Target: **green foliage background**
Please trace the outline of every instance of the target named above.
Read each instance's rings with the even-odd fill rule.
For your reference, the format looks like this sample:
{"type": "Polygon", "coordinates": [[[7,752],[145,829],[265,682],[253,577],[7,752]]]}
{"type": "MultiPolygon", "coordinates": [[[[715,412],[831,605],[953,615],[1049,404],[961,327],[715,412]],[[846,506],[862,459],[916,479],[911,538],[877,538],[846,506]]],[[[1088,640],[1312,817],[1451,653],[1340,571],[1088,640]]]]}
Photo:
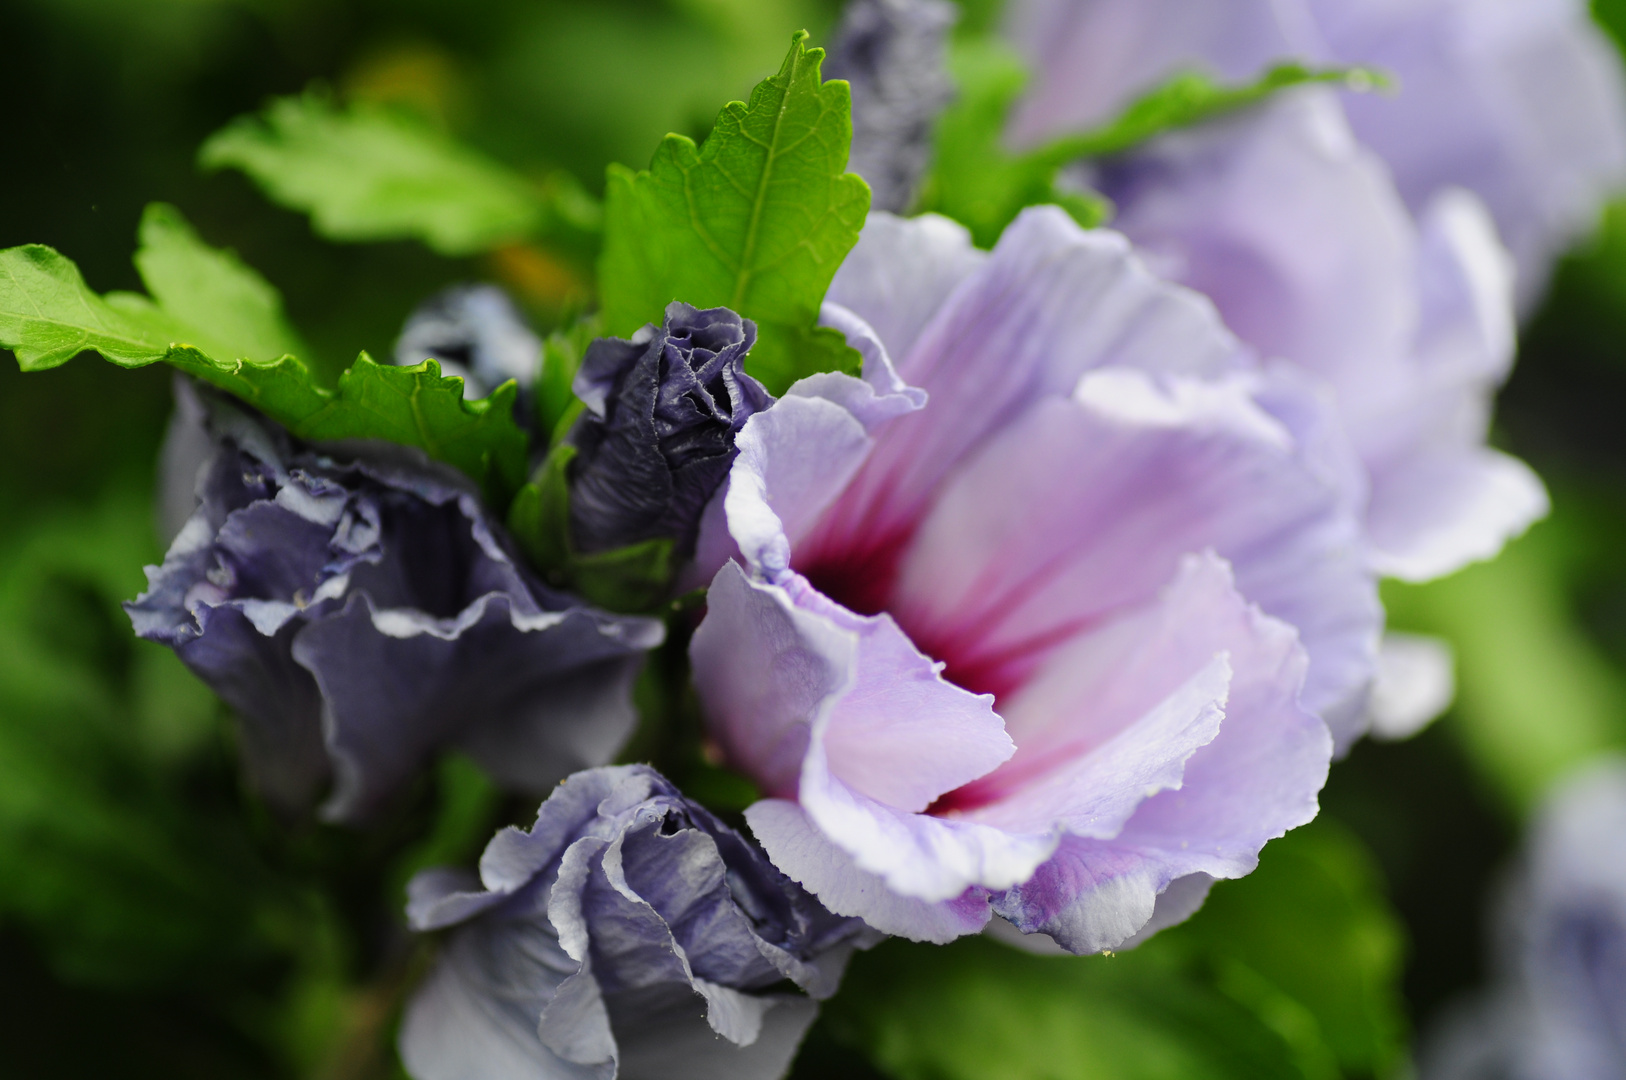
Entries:
{"type": "MultiPolygon", "coordinates": [[[[405,312],[436,287],[476,277],[502,281],[549,331],[587,306],[601,237],[615,260],[615,222],[600,215],[607,165],[620,163],[621,198],[647,201],[667,165],[687,167],[721,107],[779,69],[794,29],[825,42],[835,0],[92,0],[12,0],[2,6],[8,167],[0,177],[0,248],[38,242],[72,255],[93,294],[146,292],[155,303],[121,302],[116,316],[179,323],[210,356],[250,360],[249,379],[288,352],[310,365],[290,393],[322,396],[359,351],[386,356],[405,312]],[[279,194],[311,216],[277,208],[261,194],[301,155],[331,139],[372,149],[335,178],[279,194]],[[449,144],[460,162],[426,188],[390,187],[364,167],[380,159],[442,161],[449,144]],[[178,249],[217,246],[209,304],[199,304],[178,249]]],[[[1394,625],[1448,636],[1459,654],[1459,702],[1439,725],[1404,745],[1363,744],[1334,770],[1318,823],[1268,847],[1254,877],[1218,886],[1198,918],[1128,954],[1080,959],[1030,956],[982,939],[940,950],[892,942],[861,958],[811,1036],[795,1076],[934,1078],[1390,1077],[1403,1068],[1409,1036],[1482,976],[1484,894],[1541,791],[1574,763],[1626,741],[1626,427],[1626,203],[1561,268],[1548,303],[1528,327],[1496,435],[1549,480],[1556,512],[1498,560],[1429,586],[1386,589],[1394,625]]],[[[394,1011],[426,957],[399,925],[400,887],[416,867],[473,859],[494,825],[535,811],[497,796],[470,765],[449,760],[386,833],[362,835],[271,821],[240,788],[228,718],[166,651],[133,639],[117,603],[141,589],[139,566],[161,554],[151,515],[153,466],[169,408],[169,375],[158,365],[125,372],[87,359],[24,377],[8,358],[0,368],[0,1030],[6,1072],[33,1077],[392,1077],[394,1011]]],[[[989,231],[1025,199],[1059,197],[1045,168],[997,161],[991,173],[941,176],[926,198],[946,208],[989,190],[989,231]]],[[[1016,76],[974,43],[995,5],[963,4],[961,74],[989,95],[963,97],[956,137],[975,143],[1016,76]]],[[[794,290],[762,300],[795,357],[813,299],[794,290]]],[[[844,250],[857,195],[825,171],[836,216],[829,251],[844,250]]],[[[509,494],[520,479],[498,450],[459,463],[509,494]]],[[[605,307],[631,326],[667,286],[648,281],[605,307]]],[[[1611,28],[1626,29],[1626,4],[1605,0],[1598,13],[1611,28]]],[[[541,408],[556,419],[565,399],[553,386],[541,408]]]]}

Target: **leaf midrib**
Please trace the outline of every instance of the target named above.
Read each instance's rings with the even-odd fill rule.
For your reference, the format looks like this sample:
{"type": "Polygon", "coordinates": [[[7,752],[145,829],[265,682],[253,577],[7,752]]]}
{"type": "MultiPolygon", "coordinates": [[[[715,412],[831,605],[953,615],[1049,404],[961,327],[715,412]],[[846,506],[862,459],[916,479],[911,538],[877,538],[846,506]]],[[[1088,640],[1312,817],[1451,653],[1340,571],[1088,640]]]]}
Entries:
{"type": "Polygon", "coordinates": [[[778,156],[778,137],[805,51],[797,48],[792,54],[789,72],[782,86],[778,87],[781,99],[774,118],[772,131],[767,146],[767,157],[752,205],[752,209],[734,292],[730,306],[737,311],[743,309],[745,296],[753,276],[752,265],[766,194],[778,156]]]}

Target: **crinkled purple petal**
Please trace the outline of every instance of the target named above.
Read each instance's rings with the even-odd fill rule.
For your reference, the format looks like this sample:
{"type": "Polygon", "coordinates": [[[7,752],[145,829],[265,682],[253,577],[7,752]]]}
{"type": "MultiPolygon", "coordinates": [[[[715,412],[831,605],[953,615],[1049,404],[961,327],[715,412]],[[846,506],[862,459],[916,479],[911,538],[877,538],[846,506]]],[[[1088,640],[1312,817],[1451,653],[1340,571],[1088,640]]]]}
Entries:
{"type": "Polygon", "coordinates": [[[1557,784],[1535,816],[1522,854],[1497,904],[1492,960],[1496,979],[1478,999],[1464,1002],[1422,1042],[1418,1071],[1427,1080],[1478,1080],[1482,1078],[1608,1080],[1621,1076],[1626,1060],[1626,760],[1610,754],[1583,767],[1557,784]]]}
{"type": "Polygon", "coordinates": [[[541,791],[574,769],[609,759],[633,722],[629,685],[643,652],[662,638],[659,622],[600,613],[541,586],[518,563],[464,479],[398,447],[343,447],[346,457],[330,457],[299,447],[278,430],[210,393],[201,398],[207,427],[219,446],[209,467],[200,474],[198,507],[159,568],[149,568],[149,590],[127,606],[138,635],[165,643],[244,717],[244,755],[256,786],[283,811],[307,809],[331,775],[336,784],[326,811],[330,817],[356,821],[378,812],[439,749],[461,745],[490,767],[499,782],[541,791]]]}
{"type": "Polygon", "coordinates": [[[533,830],[499,832],[481,862],[482,891],[445,872],[422,875],[412,885],[411,919],[417,928],[455,927],[435,967],[408,1007],[401,1034],[402,1059],[417,1080],[442,1080],[487,1074],[488,1064],[532,1076],[773,1078],[782,1075],[817,1008],[815,999],[771,989],[787,978],[817,996],[832,994],[848,954],[876,939],[856,921],[832,915],[767,863],[762,854],[647,767],[625,766],[580,773],[567,780],[542,806],[533,830]]]}
{"type": "Polygon", "coordinates": [[[293,644],[292,657],[314,675],[326,708],[326,739],[335,768],[335,788],[322,812],[336,821],[367,817],[422,769],[436,750],[449,745],[464,745],[499,782],[519,790],[545,791],[568,774],[611,758],[630,733],[636,717],[626,704],[641,660],[614,620],[586,609],[526,613],[518,609],[511,594],[493,593],[482,596],[452,619],[433,619],[416,609],[375,609],[367,593],[356,593],[341,611],[301,629],[293,644]]]}
{"type": "Polygon", "coordinates": [[[771,404],[771,395],[744,370],[744,359],[756,342],[756,324],[725,308],[701,310],[673,301],[660,328],[649,324],[630,339],[604,338],[592,343],[575,378],[575,391],[587,406],[568,436],[578,453],[570,465],[570,529],[575,544],[584,552],[606,551],[649,540],[671,539],[680,558],[691,554],[704,508],[726,476],[734,456],[734,438],[750,416],[771,404]]]}

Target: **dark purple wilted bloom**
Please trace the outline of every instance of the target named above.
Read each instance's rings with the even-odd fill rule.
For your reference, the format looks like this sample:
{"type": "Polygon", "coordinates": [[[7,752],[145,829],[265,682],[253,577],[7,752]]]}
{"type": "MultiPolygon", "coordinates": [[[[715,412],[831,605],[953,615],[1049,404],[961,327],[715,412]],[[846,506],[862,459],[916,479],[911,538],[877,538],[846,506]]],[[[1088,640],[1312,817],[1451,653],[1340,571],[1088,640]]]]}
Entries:
{"type": "Polygon", "coordinates": [[[953,84],[946,71],[946,38],[958,14],[954,6],[944,0],[853,0],[847,6],[824,65],[826,78],[847,80],[851,86],[853,138],[848,167],[867,181],[872,189],[871,209],[901,213],[910,210],[929,159],[931,126],[953,95],[953,84]]]}
{"type": "Polygon", "coordinates": [[[608,761],[635,722],[629,692],[644,651],[660,642],[663,628],[652,620],[607,615],[539,584],[518,564],[466,478],[405,448],[365,443],[331,455],[313,450],[213,393],[182,383],[181,410],[201,423],[215,445],[212,458],[196,473],[198,504],[159,567],[148,568],[149,591],[126,606],[139,636],[171,646],[188,666],[242,716],[243,753],[257,788],[284,811],[304,810],[333,782],[324,815],[354,821],[377,810],[441,748],[460,746],[505,785],[540,792],[578,768],[608,761]]]}
{"type": "Polygon", "coordinates": [[[744,372],[744,359],[756,342],[756,325],[725,308],[703,310],[675,301],[666,308],[664,326],[646,325],[630,339],[602,338],[590,345],[573,387],[587,407],[568,438],[578,453],[570,469],[570,525],[574,544],[584,553],[611,550],[647,540],[673,539],[680,557],[692,550],[701,511],[726,476],[735,456],[734,438],[749,417],[773,402],[761,384],[744,372]]]}
{"type": "Polygon", "coordinates": [[[877,939],[859,921],[833,916],[739,836],[646,766],[622,766],[577,773],[552,793],[529,832],[506,828],[490,842],[481,860],[479,878],[445,870],[421,873],[410,885],[409,920],[419,931],[458,926],[405,1013],[400,1039],[402,1060],[416,1080],[527,1080],[555,1076],[665,1080],[769,1080],[784,1073],[821,1000],[834,992],[850,952],[877,939]],[[807,994],[779,989],[787,980],[807,994]]]}

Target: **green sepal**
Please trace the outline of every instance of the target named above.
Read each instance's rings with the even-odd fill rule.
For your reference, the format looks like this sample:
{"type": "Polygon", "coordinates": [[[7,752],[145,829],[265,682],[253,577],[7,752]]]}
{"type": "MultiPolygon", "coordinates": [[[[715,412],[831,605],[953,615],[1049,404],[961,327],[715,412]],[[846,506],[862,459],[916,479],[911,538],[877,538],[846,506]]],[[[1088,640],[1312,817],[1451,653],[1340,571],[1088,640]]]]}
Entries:
{"type": "Polygon", "coordinates": [[[613,550],[583,554],[576,551],[570,537],[568,470],[578,451],[572,444],[561,442],[556,445],[534,475],[515,498],[508,519],[509,530],[532,563],[551,585],[573,592],[599,607],[618,612],[650,612],[660,607],[668,599],[673,575],[673,541],[666,538],[644,541],[613,550]]]}
{"type": "Polygon", "coordinates": [[[574,392],[574,379],[590,343],[601,335],[599,319],[594,315],[578,321],[566,329],[552,332],[544,341],[542,369],[534,388],[538,431],[555,434],[555,443],[579,411],[580,403],[574,392]]]}
{"type": "Polygon", "coordinates": [[[858,177],[845,171],[852,134],[850,93],[846,82],[820,79],[823,50],[806,48],[806,32],[799,32],[780,71],[754,88],[749,102],[726,105],[702,146],[681,135],[667,135],[645,172],[612,165],[607,178],[604,245],[599,275],[605,333],[626,337],[648,322],[660,322],[667,303],[678,299],[702,308],[725,306],[758,323],[759,339],[747,362],[747,370],[778,395],[799,377],[827,370],[856,370],[862,362],[844,342],[815,331],[820,306],[837,268],[856,242],[869,208],[869,187],[858,177]]]}

